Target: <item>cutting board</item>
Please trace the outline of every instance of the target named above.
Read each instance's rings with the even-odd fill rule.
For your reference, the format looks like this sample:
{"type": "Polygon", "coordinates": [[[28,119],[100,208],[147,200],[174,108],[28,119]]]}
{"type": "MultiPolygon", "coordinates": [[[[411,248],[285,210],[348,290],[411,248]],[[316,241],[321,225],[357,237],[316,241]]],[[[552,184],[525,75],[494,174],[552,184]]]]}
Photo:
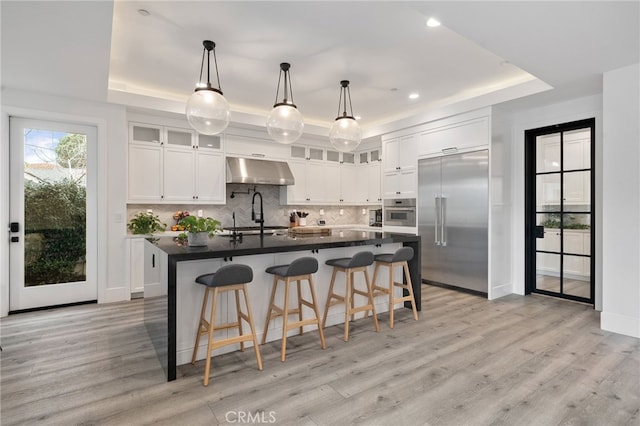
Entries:
{"type": "Polygon", "coordinates": [[[294,227],[289,229],[291,234],[298,235],[331,235],[331,229],[324,227],[294,227]]]}

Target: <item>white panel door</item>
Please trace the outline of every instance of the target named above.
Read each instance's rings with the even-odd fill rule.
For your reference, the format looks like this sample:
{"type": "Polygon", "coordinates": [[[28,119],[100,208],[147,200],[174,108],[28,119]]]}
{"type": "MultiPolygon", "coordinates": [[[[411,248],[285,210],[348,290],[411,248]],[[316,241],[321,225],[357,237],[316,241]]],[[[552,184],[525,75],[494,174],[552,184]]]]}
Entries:
{"type": "Polygon", "coordinates": [[[10,259],[10,279],[9,310],[14,311],[88,301],[97,300],[97,131],[95,127],[84,126],[73,124],[10,118],[10,203],[9,210],[11,226],[9,255],[10,259]]]}

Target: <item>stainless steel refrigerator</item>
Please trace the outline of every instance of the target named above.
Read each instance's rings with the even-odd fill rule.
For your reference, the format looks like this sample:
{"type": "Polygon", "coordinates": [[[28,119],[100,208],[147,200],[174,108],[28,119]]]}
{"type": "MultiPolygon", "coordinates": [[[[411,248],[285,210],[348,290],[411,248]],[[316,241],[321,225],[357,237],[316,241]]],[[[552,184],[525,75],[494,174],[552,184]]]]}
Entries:
{"type": "Polygon", "coordinates": [[[488,290],[488,150],[483,150],[420,160],[418,166],[419,191],[418,196],[418,232],[421,237],[422,269],[422,279],[427,282],[453,286],[484,293],[488,290]]]}

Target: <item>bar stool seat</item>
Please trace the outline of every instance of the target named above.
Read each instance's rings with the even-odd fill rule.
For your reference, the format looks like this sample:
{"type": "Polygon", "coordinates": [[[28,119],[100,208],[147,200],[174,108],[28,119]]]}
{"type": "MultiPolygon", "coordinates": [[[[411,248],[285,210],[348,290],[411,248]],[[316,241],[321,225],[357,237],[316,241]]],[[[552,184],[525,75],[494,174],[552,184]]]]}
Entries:
{"type": "Polygon", "coordinates": [[[389,301],[390,329],[394,327],[394,305],[399,302],[407,301],[411,303],[414,319],[418,321],[418,317],[410,274],[408,268],[408,261],[412,259],[414,255],[414,250],[410,247],[402,247],[394,253],[377,254],[375,257],[375,264],[372,288],[374,298],[381,295],[388,295],[389,301]],[[383,266],[388,267],[389,271],[388,279],[386,288],[377,284],[377,279],[379,268],[383,266]],[[393,274],[395,266],[402,266],[407,283],[396,282],[393,274]],[[399,287],[403,289],[403,297],[395,297],[394,292],[395,287],[399,287]]]}
{"type": "Polygon", "coordinates": [[[231,264],[219,268],[216,272],[200,275],[195,280],[196,284],[205,285],[205,290],[198,329],[191,363],[195,365],[201,335],[208,334],[208,340],[204,379],[204,386],[208,386],[210,373],[211,355],[214,350],[220,347],[240,343],[240,350],[244,352],[244,342],[252,340],[254,347],[259,370],[263,370],[261,357],[258,344],[249,300],[245,285],[253,280],[253,271],[249,266],[240,264],[231,264]],[[232,323],[215,324],[215,315],[219,293],[234,291],[236,304],[237,321],[232,323]],[[219,340],[214,340],[214,331],[237,328],[240,335],[219,340]],[[210,292],[213,294],[212,305],[209,322],[205,316],[210,292]],[[242,320],[246,321],[249,325],[251,334],[243,334],[242,320]],[[242,312],[240,305],[240,291],[243,292],[246,312],[242,312]]]}
{"type": "Polygon", "coordinates": [[[272,319],[283,316],[283,323],[281,357],[283,363],[286,357],[287,332],[292,329],[299,328],[300,335],[304,334],[304,325],[317,325],[322,349],[326,348],[323,331],[319,319],[319,314],[316,294],[314,288],[312,274],[318,271],[318,261],[312,257],[302,257],[286,265],[271,266],[264,271],[274,275],[273,284],[262,341],[263,345],[266,341],[269,325],[272,319]],[[297,308],[293,309],[289,308],[290,294],[290,282],[297,282],[297,308]],[[275,295],[280,281],[284,282],[284,301],[281,307],[275,304],[275,295]],[[312,298],[310,302],[301,295],[301,280],[307,280],[312,298]],[[313,310],[314,318],[303,319],[303,305],[313,310]],[[290,321],[290,315],[298,314],[298,321],[290,321]]]}
{"type": "Polygon", "coordinates": [[[323,318],[323,328],[326,324],[329,307],[339,304],[344,303],[345,311],[345,322],[344,341],[347,342],[349,338],[349,324],[350,320],[355,318],[355,313],[363,311],[367,313],[370,309],[373,314],[374,325],[376,332],[380,331],[373,301],[373,296],[367,268],[374,262],[374,256],[372,252],[366,251],[362,251],[349,258],[339,258],[326,260],[325,264],[333,267],[333,271],[323,318]],[[334,288],[337,272],[344,272],[346,277],[346,286],[344,296],[334,292],[334,288]],[[365,277],[366,287],[365,291],[360,290],[355,288],[354,275],[355,272],[363,272],[365,277]],[[367,304],[356,307],[354,302],[356,294],[366,297],[368,301],[367,304]]]}

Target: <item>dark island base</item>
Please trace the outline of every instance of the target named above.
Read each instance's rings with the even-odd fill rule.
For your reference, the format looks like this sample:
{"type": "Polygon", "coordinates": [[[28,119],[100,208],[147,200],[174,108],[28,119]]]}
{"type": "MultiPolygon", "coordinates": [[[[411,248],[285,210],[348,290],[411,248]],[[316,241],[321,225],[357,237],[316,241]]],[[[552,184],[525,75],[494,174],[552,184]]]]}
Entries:
{"type": "MultiPolygon", "coordinates": [[[[161,256],[164,263],[161,273],[165,273],[167,294],[149,298],[149,303],[145,303],[145,325],[155,348],[156,353],[169,381],[176,380],[176,301],[177,263],[186,261],[219,258],[230,259],[235,256],[248,256],[260,254],[307,251],[315,252],[322,249],[399,243],[414,249],[414,257],[408,263],[417,310],[421,311],[421,269],[420,236],[408,234],[350,231],[341,231],[337,235],[300,239],[285,237],[245,238],[242,243],[234,243],[223,237],[212,239],[207,247],[178,247],[171,237],[158,240],[147,240],[147,248],[153,252],[154,269],[159,263],[155,255],[161,256]],[[166,304],[158,303],[157,297],[166,299],[166,304]]],[[[410,303],[405,301],[405,308],[411,309],[410,303]]],[[[145,275],[145,294],[147,294],[147,279],[145,275]]],[[[408,290],[402,291],[407,296],[408,290]]]]}

